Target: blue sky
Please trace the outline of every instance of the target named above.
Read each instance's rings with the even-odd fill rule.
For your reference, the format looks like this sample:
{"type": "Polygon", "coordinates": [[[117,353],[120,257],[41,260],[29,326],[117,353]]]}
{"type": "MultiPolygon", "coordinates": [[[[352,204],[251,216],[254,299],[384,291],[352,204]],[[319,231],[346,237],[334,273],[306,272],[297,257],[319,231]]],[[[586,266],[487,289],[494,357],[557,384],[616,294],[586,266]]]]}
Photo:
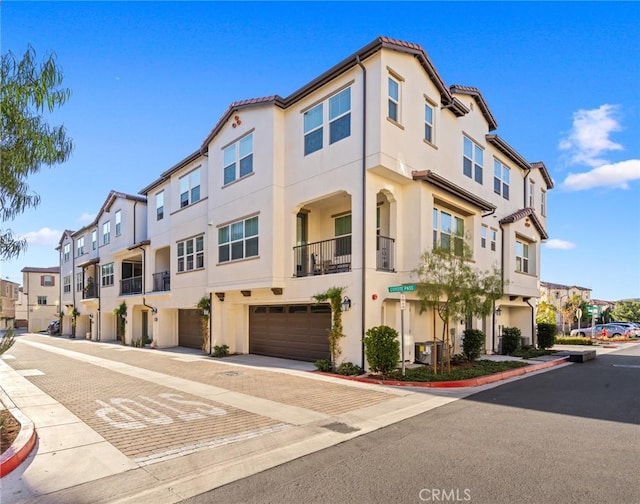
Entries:
{"type": "Polygon", "coordinates": [[[633,2],[439,3],[435,2],[271,3],[164,2],[56,3],[3,1],[1,50],[22,54],[29,42],[41,56],[54,50],[73,94],[71,100],[49,118],[53,124],[64,123],[76,146],[70,160],[30,178],[31,189],[42,196],[41,206],[18,217],[9,227],[30,241],[28,252],[15,261],[0,264],[0,276],[20,283],[23,266],[50,266],[59,263],[55,247],[64,229],[76,229],[91,221],[111,189],[134,194],[175,163],[196,150],[231,101],[274,94],[286,96],[381,34],[423,45],[447,85],[459,84],[479,87],[499,124],[497,132],[529,161],[544,160],[557,187],[549,193],[548,230],[550,237],[542,252],[541,280],[591,288],[593,298],[612,300],[640,296],[640,52],[640,4],[633,2]]]}

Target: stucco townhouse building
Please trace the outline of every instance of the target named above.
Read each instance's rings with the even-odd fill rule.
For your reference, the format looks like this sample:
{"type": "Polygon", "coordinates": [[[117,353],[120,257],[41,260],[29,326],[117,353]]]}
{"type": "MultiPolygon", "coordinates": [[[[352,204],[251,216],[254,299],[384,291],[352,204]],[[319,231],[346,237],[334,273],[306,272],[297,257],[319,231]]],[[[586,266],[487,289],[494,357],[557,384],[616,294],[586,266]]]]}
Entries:
{"type": "MultiPolygon", "coordinates": [[[[313,303],[313,296],[334,286],[343,287],[349,309],[344,314],[343,360],[363,364],[362,334],[370,327],[385,324],[400,329],[400,293],[389,293],[388,287],[414,283],[420,255],[435,244],[465,236],[478,269],[502,268],[505,294],[496,304],[497,314],[465,322],[486,332],[486,352],[496,351],[500,327],[516,325],[530,342],[535,332],[534,307],[539,294],[540,244],[546,239],[547,193],[554,186],[543,162],[529,162],[496,133],[497,122],[478,88],[445,84],[421,45],[379,37],[287,97],[271,96],[232,103],[195,151],[152,181],[136,196],[111,192],[93,224],[77,232],[66,232],[61,239],[61,275],[71,276],[73,296],[62,297],[64,305],[73,301],[83,317],[101,322],[88,324],[94,339],[115,339],[115,306],[127,302],[126,341],[148,335],[160,346],[201,346],[199,315],[194,307],[203,296],[211,299],[210,339],[213,345],[228,345],[230,351],[312,360],[329,357],[327,333],[332,317],[327,305],[313,303]],[[75,261],[64,261],[65,244],[72,251],[83,237],[85,250],[75,261]],[[77,296],[86,291],[89,277],[96,288],[95,297],[77,296]],[[108,245],[103,243],[105,232],[112,234],[108,245]]],[[[415,342],[430,341],[443,324],[431,311],[421,312],[417,298],[408,291],[403,323],[409,359],[415,342]]],[[[457,347],[465,325],[452,327],[457,347]]]]}

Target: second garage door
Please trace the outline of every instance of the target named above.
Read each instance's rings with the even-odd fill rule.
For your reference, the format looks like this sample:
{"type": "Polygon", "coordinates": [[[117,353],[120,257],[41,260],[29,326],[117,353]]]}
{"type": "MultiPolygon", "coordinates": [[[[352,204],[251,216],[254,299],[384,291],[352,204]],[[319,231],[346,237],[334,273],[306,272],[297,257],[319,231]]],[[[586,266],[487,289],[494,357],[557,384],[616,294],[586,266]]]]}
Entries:
{"type": "Polygon", "coordinates": [[[200,315],[199,310],[187,309],[181,309],[179,312],[179,346],[200,349],[202,348],[202,339],[200,315]]]}
{"type": "Polygon", "coordinates": [[[298,305],[254,306],[250,307],[249,333],[249,352],[255,354],[313,362],[317,360],[330,358],[328,335],[331,325],[331,313],[329,305],[317,304],[319,305],[298,305]]]}

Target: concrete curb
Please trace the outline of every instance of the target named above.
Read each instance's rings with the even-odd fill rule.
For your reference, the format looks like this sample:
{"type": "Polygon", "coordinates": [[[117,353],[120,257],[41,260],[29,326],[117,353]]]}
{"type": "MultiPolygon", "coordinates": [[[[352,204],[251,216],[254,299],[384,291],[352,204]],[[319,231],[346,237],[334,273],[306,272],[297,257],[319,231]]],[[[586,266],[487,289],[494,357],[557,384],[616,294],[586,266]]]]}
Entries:
{"type": "Polygon", "coordinates": [[[0,455],[0,478],[8,474],[20,465],[28,456],[36,445],[37,437],[37,433],[34,425],[32,421],[18,409],[4,391],[0,390],[0,401],[4,404],[6,408],[20,424],[21,428],[19,434],[8,449],[0,455]]]}
{"type": "Polygon", "coordinates": [[[431,388],[451,388],[474,387],[488,384],[552,367],[568,362],[569,358],[568,356],[559,359],[529,366],[464,380],[432,382],[412,382],[385,380],[370,378],[346,376],[328,373],[320,373],[335,377],[359,382],[391,386],[406,387],[431,388]]]}

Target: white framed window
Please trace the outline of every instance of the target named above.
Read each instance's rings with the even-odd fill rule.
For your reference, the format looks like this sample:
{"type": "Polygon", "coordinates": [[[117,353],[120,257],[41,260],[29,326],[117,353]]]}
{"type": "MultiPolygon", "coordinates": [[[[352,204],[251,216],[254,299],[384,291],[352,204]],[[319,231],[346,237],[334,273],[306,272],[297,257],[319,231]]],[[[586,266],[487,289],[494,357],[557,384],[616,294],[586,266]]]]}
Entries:
{"type": "Polygon", "coordinates": [[[303,118],[304,140],[304,155],[306,156],[323,148],[324,142],[325,129],[324,125],[328,123],[329,136],[328,141],[330,145],[350,136],[351,132],[351,88],[349,87],[328,98],[326,107],[324,102],[319,104],[304,112],[303,118]]]}
{"type": "Polygon", "coordinates": [[[483,149],[465,135],[463,143],[463,172],[465,176],[472,178],[478,183],[483,184],[483,149]]]}
{"type": "Polygon", "coordinates": [[[200,200],[200,168],[198,168],[180,178],[180,208],[183,208],[200,200]]]}
{"type": "Polygon", "coordinates": [[[42,275],[41,278],[41,286],[50,287],[56,286],[55,285],[55,277],[52,275],[42,275]]]}
{"type": "Polygon", "coordinates": [[[110,231],[111,227],[110,225],[110,221],[107,221],[103,223],[102,233],[103,235],[103,245],[110,243],[110,231]]]}
{"type": "Polygon", "coordinates": [[[494,193],[501,195],[504,199],[509,200],[510,192],[510,168],[509,168],[498,160],[494,158],[494,193]]]}
{"type": "Polygon", "coordinates": [[[351,89],[350,87],[329,98],[329,144],[335,143],[344,138],[350,136],[351,96],[351,89]]]}
{"type": "Polygon", "coordinates": [[[71,247],[70,243],[65,243],[63,247],[63,258],[64,262],[68,262],[70,258],[70,253],[71,247]]]}
{"type": "Polygon", "coordinates": [[[218,260],[220,263],[232,261],[250,257],[258,256],[259,248],[259,227],[258,216],[241,220],[219,228],[218,233],[219,255],[218,260]]]}
{"type": "Polygon", "coordinates": [[[389,75],[388,80],[388,118],[395,122],[400,123],[400,82],[389,75]]]}
{"type": "Polygon", "coordinates": [[[77,240],[77,255],[78,257],[84,254],[84,237],[85,236],[81,237],[77,240]]]}
{"type": "Polygon", "coordinates": [[[204,236],[202,235],[197,237],[191,238],[177,243],[177,271],[182,272],[196,270],[204,268],[204,236]]]}
{"type": "Polygon", "coordinates": [[[541,193],[541,204],[540,202],[541,210],[541,214],[542,216],[546,216],[546,191],[542,190],[541,193]]]}
{"type": "Polygon", "coordinates": [[[492,251],[496,251],[497,241],[497,232],[495,229],[491,229],[490,232],[490,248],[492,251]]]}
{"type": "Polygon", "coordinates": [[[434,143],[434,111],[433,107],[429,104],[425,104],[425,128],[424,139],[428,142],[432,144],[434,143]]]}
{"type": "Polygon", "coordinates": [[[487,247],[488,227],[485,225],[481,225],[481,248],[487,248],[487,247]]]}
{"type": "Polygon", "coordinates": [[[352,222],[352,214],[348,214],[342,216],[336,217],[334,221],[334,232],[336,239],[334,256],[339,256],[350,255],[352,250],[351,244],[352,222]]]}
{"type": "Polygon", "coordinates": [[[105,287],[114,285],[114,263],[109,263],[101,266],[101,286],[105,287]]]}
{"type": "Polygon", "coordinates": [[[47,296],[37,296],[37,304],[40,305],[46,306],[47,304],[47,296]]]}
{"type": "Polygon", "coordinates": [[[96,250],[97,246],[97,230],[93,230],[91,235],[92,237],[92,250],[96,250]]]}
{"type": "Polygon", "coordinates": [[[464,219],[460,216],[455,215],[449,210],[445,211],[438,208],[433,208],[433,244],[434,248],[438,246],[445,249],[453,248],[456,255],[463,255],[464,251],[464,219]]]}
{"type": "Polygon", "coordinates": [[[516,271],[524,273],[530,273],[529,256],[529,245],[527,242],[520,240],[516,240],[516,271]]]}
{"type": "Polygon", "coordinates": [[[63,292],[66,293],[70,293],[71,291],[71,275],[66,275],[68,276],[64,276],[63,283],[63,292]]]}
{"type": "Polygon", "coordinates": [[[76,291],[78,292],[83,290],[83,274],[81,273],[77,273],[76,276],[76,291]]]}
{"type": "Polygon", "coordinates": [[[163,190],[155,194],[156,202],[156,217],[157,221],[162,220],[164,216],[164,190],[163,190]]]}
{"type": "Polygon", "coordinates": [[[121,210],[117,210],[115,213],[115,234],[116,236],[120,236],[122,231],[122,221],[121,210]]]}
{"type": "Polygon", "coordinates": [[[223,153],[224,165],[223,173],[224,181],[224,186],[236,180],[248,175],[253,172],[253,135],[252,133],[242,138],[233,144],[225,148],[223,153]]]}
{"type": "Polygon", "coordinates": [[[323,105],[322,103],[305,112],[303,117],[304,127],[304,154],[305,156],[323,148],[323,105]]]}
{"type": "Polygon", "coordinates": [[[529,180],[528,185],[528,205],[530,208],[534,208],[535,198],[534,196],[535,192],[535,184],[533,180],[529,180]]]}

